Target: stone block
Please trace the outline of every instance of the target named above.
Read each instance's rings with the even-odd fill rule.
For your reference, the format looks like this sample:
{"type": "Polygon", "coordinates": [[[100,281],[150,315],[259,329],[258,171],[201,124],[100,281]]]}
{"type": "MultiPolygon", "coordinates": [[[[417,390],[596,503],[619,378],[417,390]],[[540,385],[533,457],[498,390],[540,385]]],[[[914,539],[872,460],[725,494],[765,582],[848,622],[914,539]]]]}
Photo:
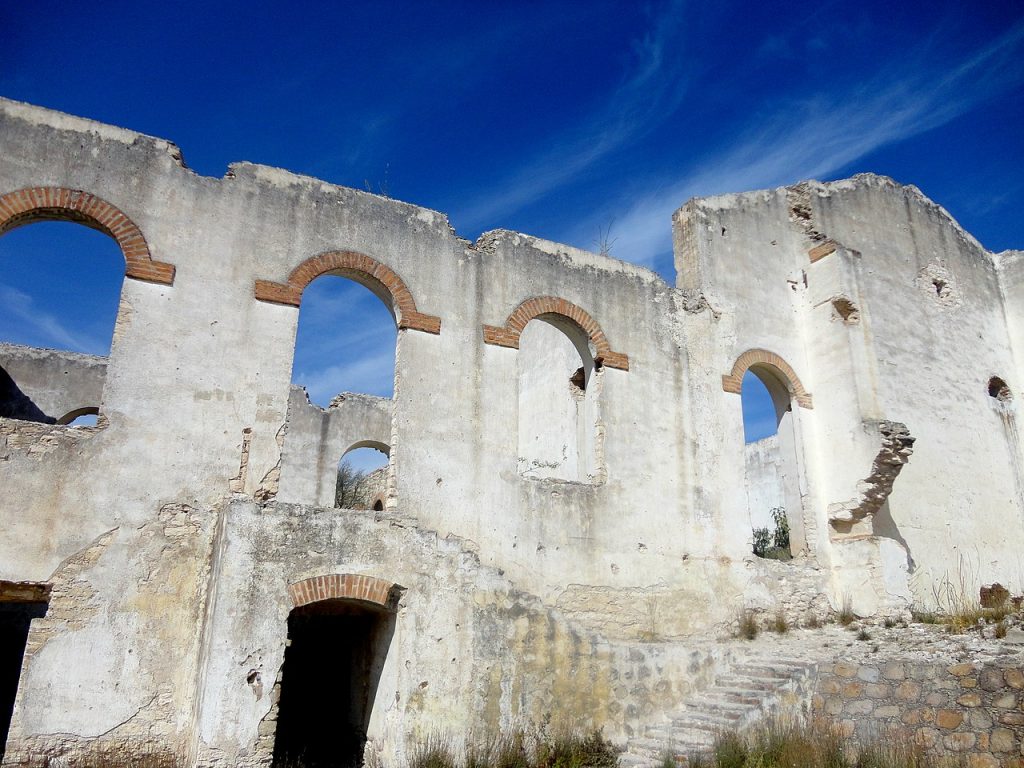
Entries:
{"type": "Polygon", "coordinates": [[[1010,711],[999,714],[997,718],[1000,723],[1013,726],[1024,726],[1024,712],[1020,712],[1010,711]]]}
{"type": "Polygon", "coordinates": [[[851,715],[866,715],[872,712],[876,703],[868,699],[861,699],[847,702],[844,707],[844,714],[851,715]]]}
{"type": "Polygon", "coordinates": [[[870,666],[861,666],[857,672],[857,676],[860,680],[871,683],[874,683],[878,681],[880,677],[880,671],[878,668],[870,666]]]}
{"type": "Polygon", "coordinates": [[[992,727],[993,721],[989,714],[983,708],[975,709],[968,713],[968,720],[970,727],[976,730],[986,730],[992,727]]]}
{"type": "Polygon", "coordinates": [[[980,694],[976,692],[969,692],[958,697],[957,701],[961,706],[968,707],[976,707],[980,706],[982,702],[982,698],[980,694]]]}
{"type": "Polygon", "coordinates": [[[979,683],[981,688],[987,691],[992,692],[1000,690],[1004,687],[1004,682],[1002,670],[998,669],[984,669],[979,677],[979,683]]]}
{"type": "Polygon", "coordinates": [[[857,676],[858,667],[855,665],[843,662],[841,662],[834,665],[833,671],[836,676],[844,678],[851,678],[857,676]]]}
{"type": "Polygon", "coordinates": [[[972,689],[978,687],[978,682],[977,678],[970,677],[960,678],[960,684],[962,688],[967,688],[972,689]]]}
{"type": "Polygon", "coordinates": [[[826,678],[819,683],[818,690],[822,695],[834,695],[839,693],[841,689],[840,682],[833,678],[826,678]]]}
{"type": "Polygon", "coordinates": [[[943,742],[947,749],[951,751],[958,752],[966,751],[974,747],[977,740],[976,735],[970,732],[958,732],[947,734],[944,738],[943,742]]]}
{"type": "Polygon", "coordinates": [[[896,699],[907,702],[916,701],[920,698],[922,691],[922,687],[920,683],[913,681],[906,681],[906,680],[897,685],[894,692],[896,699]]]}
{"type": "Polygon", "coordinates": [[[892,718],[900,716],[901,708],[895,705],[885,705],[883,706],[878,706],[872,714],[873,717],[878,718],[892,718]]]}
{"type": "Polygon", "coordinates": [[[990,745],[992,751],[1001,753],[1012,752],[1016,745],[1016,739],[1013,731],[1005,728],[996,728],[991,732],[990,745]]]}
{"type": "Polygon", "coordinates": [[[1008,693],[996,696],[991,704],[995,707],[1003,709],[1011,709],[1015,707],[1017,703],[1017,698],[1015,694],[1011,693],[1008,693]]]}
{"type": "Polygon", "coordinates": [[[976,754],[971,754],[967,756],[967,764],[968,768],[1000,768],[1000,760],[989,754],[980,753],[976,754]]]}
{"type": "Polygon", "coordinates": [[[953,730],[957,728],[962,724],[964,717],[959,711],[947,709],[940,709],[936,715],[936,724],[940,727],[947,730],[953,730]]]}
{"type": "Polygon", "coordinates": [[[934,710],[927,708],[914,708],[905,710],[904,711],[901,718],[904,723],[908,725],[930,724],[934,722],[935,716],[934,710]]]}
{"type": "Polygon", "coordinates": [[[896,662],[892,662],[885,664],[882,668],[882,677],[888,680],[895,681],[903,681],[906,677],[906,669],[904,664],[896,662]]]}
{"type": "Polygon", "coordinates": [[[972,674],[976,668],[974,664],[968,662],[958,664],[948,667],[948,672],[953,675],[959,677],[963,677],[972,674]]]}
{"type": "Polygon", "coordinates": [[[1003,670],[1004,680],[1009,687],[1020,690],[1020,689],[1024,689],[1024,670],[1017,668],[1011,668],[1003,670]]]}
{"type": "Polygon", "coordinates": [[[830,715],[834,716],[840,714],[843,709],[843,700],[836,698],[830,698],[825,703],[825,711],[830,715]]]}
{"type": "Polygon", "coordinates": [[[864,686],[865,695],[870,698],[879,699],[888,698],[892,696],[893,690],[891,685],[883,683],[869,683],[864,686]]]}
{"type": "Polygon", "coordinates": [[[940,692],[932,692],[926,697],[925,702],[931,706],[940,706],[947,703],[949,700],[948,696],[940,692]]]}
{"type": "Polygon", "coordinates": [[[860,682],[849,682],[843,685],[841,694],[843,698],[852,699],[862,697],[864,689],[864,684],[860,682]]]}

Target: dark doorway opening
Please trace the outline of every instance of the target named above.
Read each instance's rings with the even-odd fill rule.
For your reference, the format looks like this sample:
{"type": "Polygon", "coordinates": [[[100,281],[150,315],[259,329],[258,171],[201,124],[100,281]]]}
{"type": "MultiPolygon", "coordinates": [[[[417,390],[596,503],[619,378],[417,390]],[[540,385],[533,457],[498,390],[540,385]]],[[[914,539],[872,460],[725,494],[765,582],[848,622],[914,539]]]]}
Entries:
{"type": "Polygon", "coordinates": [[[47,607],[46,602],[14,602],[0,601],[0,762],[3,758],[18,688],[31,620],[45,615],[47,607]]]}
{"type": "Polygon", "coordinates": [[[273,763],[274,768],[300,764],[308,768],[357,768],[361,765],[372,708],[381,672],[394,631],[395,617],[391,611],[356,601],[346,600],[328,600],[296,608],[288,618],[289,644],[285,652],[273,763]]]}

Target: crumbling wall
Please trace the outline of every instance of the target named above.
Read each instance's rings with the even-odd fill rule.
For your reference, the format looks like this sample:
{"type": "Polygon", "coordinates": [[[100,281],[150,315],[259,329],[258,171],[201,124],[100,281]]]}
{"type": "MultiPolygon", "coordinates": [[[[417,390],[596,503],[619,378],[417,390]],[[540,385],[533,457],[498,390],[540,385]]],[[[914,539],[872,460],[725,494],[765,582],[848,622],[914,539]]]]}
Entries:
{"type": "Polygon", "coordinates": [[[688,694],[709,683],[729,660],[731,651],[708,644],[616,643],[588,630],[515,587],[499,572],[486,566],[456,537],[443,538],[401,515],[278,504],[262,507],[238,500],[224,510],[209,639],[208,682],[200,708],[200,765],[256,765],[267,759],[277,721],[272,685],[282,665],[290,603],[288,584],[341,570],[399,584],[396,624],[379,683],[369,729],[370,749],[382,753],[387,762],[401,761],[409,744],[436,732],[440,722],[450,733],[487,733],[553,717],[557,724],[602,728],[615,740],[635,734],[645,720],[675,706],[688,694]]]}
{"type": "Polygon", "coordinates": [[[96,413],[101,403],[107,360],[102,357],[55,350],[44,350],[9,344],[0,344],[0,377],[7,376],[10,380],[7,384],[8,393],[0,392],[0,416],[49,423],[68,423],[84,412],[96,413]]]}
{"type": "Polygon", "coordinates": [[[360,394],[344,393],[335,398],[326,410],[312,404],[303,388],[292,386],[287,419],[283,432],[280,485],[276,498],[285,503],[313,504],[328,507],[334,506],[339,463],[346,452],[352,448],[366,446],[389,452],[392,444],[392,403],[390,399],[360,394]]]}
{"type": "MultiPolygon", "coordinates": [[[[101,740],[133,740],[225,764],[266,758],[272,690],[285,641],[288,580],[326,574],[375,574],[406,587],[372,729],[381,750],[400,755],[406,734],[539,716],[557,703],[574,716],[619,734],[708,675],[717,651],[691,658],[686,638],[724,630],[739,608],[819,614],[851,584],[881,607],[906,596],[906,569],[916,567],[918,597],[943,578],[958,552],[985,551],[978,578],[1013,583],[1004,571],[1024,545],[1016,453],[1006,447],[1017,399],[992,407],[987,382],[1000,375],[1014,391],[1014,355],[1001,295],[1014,295],[1012,256],[1001,266],[920,193],[876,177],[691,201],[674,216],[679,284],[673,288],[648,269],[500,229],[469,244],[435,211],[258,165],[238,163],[219,179],[196,175],[167,141],[0,99],[0,232],[42,217],[91,222],[119,242],[127,269],[96,428],[0,419],[0,581],[52,585],[50,614],[33,628],[12,730],[14,750],[75,751],[101,740]],[[350,397],[323,412],[289,384],[303,286],[322,273],[341,274],[369,286],[393,310],[398,330],[393,401],[350,397]],[[594,362],[585,420],[589,469],[572,478],[523,476],[519,459],[521,337],[527,322],[571,325],[594,362]],[[752,557],[738,382],[749,363],[780,372],[790,396],[788,449],[797,463],[790,492],[804,550],[792,572],[752,557]],[[391,447],[386,511],[362,515],[330,509],[334,466],[351,439],[391,447]],[[870,514],[887,516],[885,530],[836,548],[828,521],[829,505],[858,499],[858,483],[884,473],[870,514]],[[899,476],[875,471],[880,423],[904,423],[918,443],[899,476]],[[658,672],[669,687],[645,682],[658,672]]],[[[100,362],[34,351],[19,356],[86,368],[97,375],[100,362]]]]}

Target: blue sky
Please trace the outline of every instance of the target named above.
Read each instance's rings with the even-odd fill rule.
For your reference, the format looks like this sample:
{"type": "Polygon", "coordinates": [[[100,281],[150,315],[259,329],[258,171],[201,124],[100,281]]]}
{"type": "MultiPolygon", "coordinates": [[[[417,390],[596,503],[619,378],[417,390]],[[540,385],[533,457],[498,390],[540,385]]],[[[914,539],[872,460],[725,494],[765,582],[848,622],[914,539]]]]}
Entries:
{"type": "MultiPolygon", "coordinates": [[[[80,8],[46,1],[0,5],[0,94],[171,139],[182,148],[187,164],[202,174],[221,176],[230,162],[250,159],[445,211],[460,234],[471,239],[487,229],[510,228],[593,249],[601,228],[611,226],[612,255],[656,269],[671,280],[670,215],[686,198],[873,171],[913,184],[944,206],[991,251],[1024,247],[1024,129],[1024,3],[1012,2],[708,3],[704,2],[310,3],[257,10],[256,3],[93,3],[80,8]]],[[[0,238],[0,339],[101,352],[108,346],[121,269],[110,243],[70,225],[35,225],[0,238]],[[77,269],[60,293],[38,276],[70,265],[77,269]]],[[[296,374],[320,403],[342,389],[389,394],[394,328],[367,291],[335,279],[301,315],[296,374]]]]}

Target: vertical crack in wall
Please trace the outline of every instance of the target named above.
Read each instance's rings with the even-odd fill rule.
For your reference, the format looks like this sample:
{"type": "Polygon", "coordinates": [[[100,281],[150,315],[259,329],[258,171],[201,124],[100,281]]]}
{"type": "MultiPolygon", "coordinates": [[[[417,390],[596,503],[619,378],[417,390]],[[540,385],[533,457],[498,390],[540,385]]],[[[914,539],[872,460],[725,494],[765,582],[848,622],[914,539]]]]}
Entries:
{"type": "MultiPolygon", "coordinates": [[[[891,494],[894,482],[912,454],[915,440],[905,424],[884,420],[870,424],[879,434],[881,443],[877,454],[873,461],[870,474],[857,484],[858,495],[852,500],[830,504],[827,511],[833,534],[852,534],[854,526],[864,522],[870,527],[874,515],[891,494]]],[[[874,533],[869,527],[868,533],[874,533]]]]}
{"type": "Polygon", "coordinates": [[[276,498],[279,489],[284,440],[287,429],[287,417],[275,436],[278,449],[278,455],[277,462],[262,478],[254,496],[257,501],[263,503],[270,501],[276,498]]]}
{"type": "Polygon", "coordinates": [[[248,467],[252,433],[252,427],[245,427],[243,431],[240,462],[238,474],[229,480],[229,489],[231,493],[244,493],[248,472],[248,467]]]}

